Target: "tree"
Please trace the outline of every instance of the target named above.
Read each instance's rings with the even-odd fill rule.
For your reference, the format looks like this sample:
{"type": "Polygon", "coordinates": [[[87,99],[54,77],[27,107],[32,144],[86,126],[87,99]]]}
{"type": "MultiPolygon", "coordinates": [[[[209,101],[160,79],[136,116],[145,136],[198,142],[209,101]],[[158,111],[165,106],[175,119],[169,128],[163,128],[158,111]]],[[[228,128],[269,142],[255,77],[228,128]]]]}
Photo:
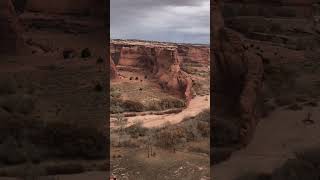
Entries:
{"type": "Polygon", "coordinates": [[[127,120],[122,113],[118,112],[116,116],[116,121],[115,123],[117,127],[118,125],[118,129],[119,141],[118,143],[120,147],[121,141],[122,136],[125,134],[125,129],[127,126],[128,122],[127,120]]]}

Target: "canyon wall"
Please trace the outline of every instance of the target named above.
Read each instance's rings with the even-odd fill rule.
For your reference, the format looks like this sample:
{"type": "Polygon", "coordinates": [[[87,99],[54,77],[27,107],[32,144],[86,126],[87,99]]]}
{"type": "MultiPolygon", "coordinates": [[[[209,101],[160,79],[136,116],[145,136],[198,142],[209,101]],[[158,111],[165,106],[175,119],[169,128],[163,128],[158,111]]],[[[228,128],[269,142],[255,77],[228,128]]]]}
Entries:
{"type": "MultiPolygon", "coordinates": [[[[229,0],[225,0],[223,7],[223,14],[225,18],[225,22],[226,26],[235,30],[243,34],[247,38],[251,40],[267,43],[283,48],[291,50],[303,50],[315,47],[319,45],[319,38],[317,34],[319,21],[319,6],[315,0],[279,0],[267,1],[249,0],[245,1],[229,0]]],[[[289,59],[295,60],[298,58],[290,57],[289,59]]]]}
{"type": "Polygon", "coordinates": [[[24,43],[22,39],[21,34],[22,28],[17,16],[16,12],[11,0],[4,0],[0,1],[0,40],[1,44],[0,51],[1,54],[8,53],[16,53],[23,48],[24,43]]]}
{"type": "MultiPolygon", "coordinates": [[[[219,131],[219,123],[223,123],[227,119],[231,119],[238,122],[232,122],[240,127],[236,142],[232,141],[223,143],[238,143],[244,145],[248,144],[254,131],[254,129],[258,120],[256,114],[257,97],[262,86],[263,66],[261,58],[252,52],[246,50],[243,36],[237,32],[231,29],[226,27],[221,12],[221,1],[215,1],[212,5],[212,22],[211,22],[213,33],[212,39],[213,43],[213,59],[212,64],[213,78],[212,76],[213,82],[211,91],[213,92],[213,102],[214,106],[212,108],[215,114],[214,122],[212,124],[213,132],[219,131]]],[[[213,143],[219,143],[219,138],[213,143]]]]}
{"type": "Polygon", "coordinates": [[[181,63],[188,60],[193,59],[193,61],[200,61],[197,63],[202,63],[209,64],[209,47],[198,47],[200,48],[185,45],[169,44],[146,43],[137,42],[113,41],[111,44],[111,57],[115,64],[119,66],[129,66],[142,68],[147,73],[151,75],[158,80],[162,88],[167,90],[173,93],[178,94],[189,102],[192,97],[192,81],[189,75],[181,69],[181,63]],[[194,55],[190,58],[185,58],[190,54],[194,55]]]}
{"type": "Polygon", "coordinates": [[[64,14],[77,14],[88,15],[103,16],[103,13],[106,12],[106,5],[105,5],[103,0],[66,0],[62,1],[48,0],[27,0],[26,7],[25,7],[27,11],[39,12],[43,13],[64,14]]]}

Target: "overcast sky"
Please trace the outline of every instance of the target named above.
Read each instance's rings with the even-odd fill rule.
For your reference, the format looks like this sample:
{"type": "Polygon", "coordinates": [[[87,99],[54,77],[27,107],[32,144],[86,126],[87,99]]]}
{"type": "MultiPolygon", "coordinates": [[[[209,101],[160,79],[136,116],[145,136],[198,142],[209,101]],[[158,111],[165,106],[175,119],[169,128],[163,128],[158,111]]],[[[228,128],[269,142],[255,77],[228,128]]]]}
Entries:
{"type": "Polygon", "coordinates": [[[175,42],[194,43],[209,43],[210,31],[210,0],[111,0],[111,38],[116,39],[138,39],[175,42]]]}

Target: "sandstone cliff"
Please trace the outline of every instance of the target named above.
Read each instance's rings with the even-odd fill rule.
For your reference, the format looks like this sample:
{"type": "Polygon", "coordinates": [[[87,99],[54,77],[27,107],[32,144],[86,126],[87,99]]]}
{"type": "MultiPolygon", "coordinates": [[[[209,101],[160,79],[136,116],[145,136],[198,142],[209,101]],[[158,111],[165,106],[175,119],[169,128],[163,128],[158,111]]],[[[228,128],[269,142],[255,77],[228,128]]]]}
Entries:
{"type": "Polygon", "coordinates": [[[240,34],[230,29],[225,27],[220,8],[221,5],[219,1],[214,1],[212,13],[213,45],[213,82],[212,87],[214,103],[213,110],[216,114],[213,124],[213,134],[219,132],[220,124],[222,121],[226,121],[226,119],[231,119],[238,122],[230,122],[240,127],[239,134],[228,142],[220,142],[219,135],[214,136],[214,144],[221,145],[231,143],[239,143],[245,146],[250,140],[257,122],[256,110],[257,104],[257,97],[261,89],[263,72],[263,66],[261,58],[245,49],[244,45],[243,38],[240,34]]]}
{"type": "Polygon", "coordinates": [[[26,10],[29,11],[45,13],[60,14],[75,14],[86,15],[103,16],[104,12],[106,12],[106,7],[103,0],[66,0],[62,1],[48,0],[28,0],[26,4],[26,10]]]}
{"type": "Polygon", "coordinates": [[[181,69],[181,63],[188,60],[186,58],[189,54],[193,54],[193,57],[189,58],[195,61],[199,60],[198,63],[202,63],[209,64],[209,47],[194,47],[190,45],[180,45],[169,43],[146,42],[132,41],[128,41],[114,40],[111,44],[111,55],[116,65],[121,66],[137,67],[142,68],[147,73],[157,79],[162,88],[171,92],[178,95],[183,98],[188,102],[192,99],[192,81],[189,75],[181,69]]]}
{"type": "Polygon", "coordinates": [[[15,9],[13,5],[11,0],[4,0],[0,2],[0,43],[1,41],[0,53],[16,53],[23,48],[23,41],[21,35],[22,28],[19,21],[15,11],[15,9]]]}

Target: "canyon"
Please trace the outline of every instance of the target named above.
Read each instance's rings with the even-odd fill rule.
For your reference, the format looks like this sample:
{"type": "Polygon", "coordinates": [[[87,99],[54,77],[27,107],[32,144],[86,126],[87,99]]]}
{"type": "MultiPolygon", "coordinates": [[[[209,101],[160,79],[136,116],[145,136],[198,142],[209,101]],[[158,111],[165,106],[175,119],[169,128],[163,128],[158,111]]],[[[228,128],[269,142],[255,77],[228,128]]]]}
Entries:
{"type": "Polygon", "coordinates": [[[151,172],[155,177],[165,177],[165,179],[198,178],[209,179],[209,133],[208,135],[210,116],[210,46],[203,44],[189,44],[136,40],[127,40],[113,39],[110,44],[111,64],[110,68],[111,78],[111,116],[110,120],[111,134],[111,165],[112,175],[121,179],[140,179],[150,177],[151,172]],[[150,157],[145,149],[146,144],[151,148],[151,152],[158,154],[150,157]],[[199,149],[206,153],[201,154],[191,149],[199,149]],[[168,171],[167,166],[173,167],[168,171]],[[129,164],[138,164],[135,167],[129,164]],[[123,128],[125,133],[120,133],[123,128]],[[133,152],[136,157],[131,157],[133,152]],[[200,131],[200,127],[205,128],[200,131]]]}
{"type": "MultiPolygon", "coordinates": [[[[309,148],[317,149],[314,138],[319,136],[317,122],[310,125],[304,124],[307,114],[312,114],[312,119],[318,119],[319,85],[319,39],[318,24],[319,6],[316,1],[282,0],[265,2],[253,0],[244,1],[228,0],[222,1],[216,0],[211,6],[212,17],[211,22],[213,35],[211,41],[215,45],[212,50],[214,54],[213,67],[213,89],[212,96],[215,100],[212,108],[216,115],[212,125],[213,146],[212,157],[217,164],[212,168],[214,178],[219,180],[240,179],[291,179],[282,173],[290,170],[299,171],[300,165],[296,170],[291,169],[288,159],[295,158],[295,154],[309,148]],[[292,138],[300,140],[292,142],[292,138]]],[[[301,170],[301,174],[312,172],[301,170]]],[[[300,178],[306,178],[303,174],[300,178]]]]}
{"type": "Polygon", "coordinates": [[[0,70],[0,117],[1,121],[0,128],[0,159],[1,163],[0,172],[1,179],[6,177],[10,179],[29,178],[57,175],[65,178],[60,174],[78,174],[67,176],[69,179],[86,179],[88,173],[104,179],[106,174],[107,142],[105,132],[106,118],[106,80],[109,76],[105,67],[107,63],[105,27],[103,22],[105,11],[103,1],[82,1],[77,8],[75,1],[18,1],[5,0],[0,2],[0,39],[1,43],[0,52],[1,61],[0,70]],[[89,6],[100,6],[101,11],[89,12],[89,6]]]}

